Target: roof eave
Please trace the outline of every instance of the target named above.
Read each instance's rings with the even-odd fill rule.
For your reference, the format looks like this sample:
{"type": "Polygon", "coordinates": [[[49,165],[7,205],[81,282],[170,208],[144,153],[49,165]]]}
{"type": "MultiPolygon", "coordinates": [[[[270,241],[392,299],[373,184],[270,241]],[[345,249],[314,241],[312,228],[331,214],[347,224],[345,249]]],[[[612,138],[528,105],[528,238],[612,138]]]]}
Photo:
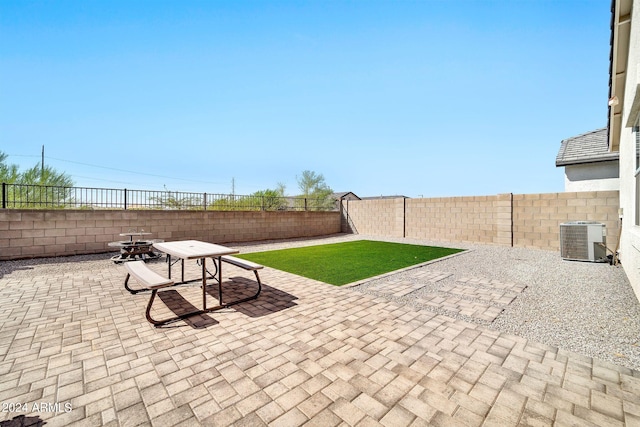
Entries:
{"type": "Polygon", "coordinates": [[[614,152],[619,151],[620,134],[622,126],[622,113],[624,105],[624,97],[631,24],[631,14],[632,0],[612,0],[611,39],[610,45],[609,96],[608,133],[608,145],[609,151],[614,152]]]}
{"type": "Polygon", "coordinates": [[[578,159],[568,160],[556,161],[556,167],[561,167],[565,166],[578,165],[599,163],[610,162],[614,162],[619,160],[619,157],[617,153],[614,155],[597,159],[578,159]]]}

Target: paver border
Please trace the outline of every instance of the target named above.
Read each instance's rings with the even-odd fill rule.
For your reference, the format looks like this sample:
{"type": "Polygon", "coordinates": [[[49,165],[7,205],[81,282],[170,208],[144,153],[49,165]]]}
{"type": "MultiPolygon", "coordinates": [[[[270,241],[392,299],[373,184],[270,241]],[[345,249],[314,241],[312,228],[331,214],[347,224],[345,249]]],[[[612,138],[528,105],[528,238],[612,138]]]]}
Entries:
{"type": "Polygon", "coordinates": [[[364,284],[365,283],[398,274],[415,269],[421,268],[425,266],[446,260],[454,257],[473,252],[473,249],[462,249],[462,251],[454,254],[424,262],[400,269],[374,276],[354,282],[346,284],[341,286],[329,285],[338,288],[349,288],[364,284]]]}

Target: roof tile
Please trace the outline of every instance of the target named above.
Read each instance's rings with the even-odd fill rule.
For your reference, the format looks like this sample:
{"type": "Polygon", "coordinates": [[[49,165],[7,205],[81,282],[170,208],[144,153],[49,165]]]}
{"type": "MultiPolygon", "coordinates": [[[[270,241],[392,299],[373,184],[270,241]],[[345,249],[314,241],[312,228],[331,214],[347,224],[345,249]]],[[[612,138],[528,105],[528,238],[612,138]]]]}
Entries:
{"type": "Polygon", "coordinates": [[[619,160],[619,152],[609,152],[608,146],[607,129],[603,128],[562,140],[560,149],[556,158],[556,166],[561,166],[619,160]]]}

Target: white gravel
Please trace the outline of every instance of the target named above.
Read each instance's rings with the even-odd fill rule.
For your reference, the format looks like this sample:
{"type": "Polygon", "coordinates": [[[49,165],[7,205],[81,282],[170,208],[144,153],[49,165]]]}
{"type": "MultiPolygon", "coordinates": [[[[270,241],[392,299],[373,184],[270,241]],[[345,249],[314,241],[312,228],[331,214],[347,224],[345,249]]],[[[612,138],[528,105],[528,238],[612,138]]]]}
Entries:
{"type": "MultiPolygon", "coordinates": [[[[567,261],[562,260],[558,252],[522,248],[402,239],[380,239],[392,241],[469,249],[466,253],[421,267],[423,269],[453,273],[455,277],[478,277],[527,285],[526,289],[491,323],[487,327],[634,369],[640,370],[640,305],[621,266],[612,266],[608,264],[567,261]]],[[[0,262],[0,279],[6,275],[39,275],[46,270],[50,275],[52,271],[70,274],[77,270],[119,268],[109,259],[112,253],[64,258],[49,258],[0,262]]],[[[263,242],[252,244],[226,244],[244,252],[248,252],[344,241],[377,237],[338,235],[326,238],[263,242]]]]}

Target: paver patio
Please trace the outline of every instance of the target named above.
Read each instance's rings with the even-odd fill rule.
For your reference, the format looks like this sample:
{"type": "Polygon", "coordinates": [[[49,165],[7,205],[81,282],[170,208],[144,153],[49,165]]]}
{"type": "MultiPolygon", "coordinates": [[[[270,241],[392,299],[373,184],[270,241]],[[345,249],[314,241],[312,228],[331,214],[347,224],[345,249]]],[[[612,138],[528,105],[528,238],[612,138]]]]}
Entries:
{"type": "MultiPolygon", "coordinates": [[[[400,305],[384,297],[360,293],[354,289],[336,287],[268,268],[262,270],[263,292],[257,300],[155,329],[144,317],[148,294],[130,295],[123,287],[124,267],[107,262],[89,262],[84,269],[64,269],[71,258],[54,267],[38,266],[32,271],[17,270],[0,278],[0,397],[3,426],[20,416],[47,421],[47,426],[86,425],[134,426],[212,425],[333,426],[341,425],[526,426],[640,426],[640,372],[493,330],[431,311],[425,306],[438,298],[450,299],[470,291],[489,306],[509,303],[523,288],[481,278],[451,278],[447,273],[422,275],[426,287],[430,281],[451,280],[446,289],[450,297],[439,293],[423,305],[400,305]]],[[[163,293],[157,317],[168,314],[165,304],[175,311],[200,303],[198,287],[179,287],[163,293]]],[[[239,292],[251,292],[255,283],[252,273],[225,264],[222,277],[239,292]]],[[[396,283],[395,293],[421,289],[411,283],[396,283]]],[[[189,263],[187,273],[198,277],[198,266],[189,263]]],[[[166,267],[161,263],[151,263],[159,272],[166,267]]]]}

